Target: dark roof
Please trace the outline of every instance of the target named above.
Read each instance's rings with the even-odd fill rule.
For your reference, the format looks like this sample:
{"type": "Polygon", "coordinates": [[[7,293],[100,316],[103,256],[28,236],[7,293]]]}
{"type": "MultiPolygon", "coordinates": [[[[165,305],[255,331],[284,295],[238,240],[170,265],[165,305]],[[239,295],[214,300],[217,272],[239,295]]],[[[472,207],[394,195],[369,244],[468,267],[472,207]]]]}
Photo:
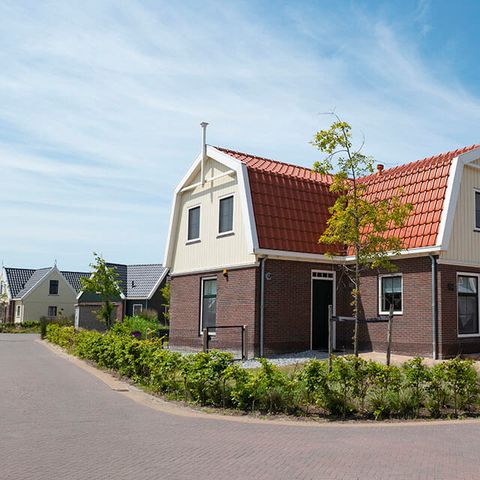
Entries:
{"type": "Polygon", "coordinates": [[[36,270],[32,269],[13,268],[5,267],[6,279],[12,298],[18,298],[18,293],[24,289],[27,283],[32,276],[36,270]]]}
{"type": "Polygon", "coordinates": [[[67,281],[77,293],[81,290],[80,278],[84,277],[85,278],[89,278],[91,274],[86,272],[79,272],[61,271],[62,274],[67,281]]]}
{"type": "MultiPolygon", "coordinates": [[[[52,269],[52,267],[37,269],[30,269],[5,267],[6,277],[12,298],[20,298],[23,296],[43,279],[52,269]]],[[[89,277],[90,273],[80,272],[64,272],[60,272],[76,292],[80,292],[80,277],[89,277]]]]}
{"type": "Polygon", "coordinates": [[[109,263],[107,265],[117,271],[120,279],[120,286],[123,294],[126,298],[147,299],[156,285],[166,276],[167,269],[160,264],[149,264],[129,265],[109,263]]]}

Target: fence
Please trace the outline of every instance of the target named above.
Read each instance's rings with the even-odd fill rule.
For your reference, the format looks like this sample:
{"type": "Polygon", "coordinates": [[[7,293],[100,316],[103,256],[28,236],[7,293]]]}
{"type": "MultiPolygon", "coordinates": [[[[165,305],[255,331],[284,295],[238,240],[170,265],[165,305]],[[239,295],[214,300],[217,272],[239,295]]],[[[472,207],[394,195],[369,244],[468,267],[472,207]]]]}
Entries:
{"type": "MultiPolygon", "coordinates": [[[[357,319],[358,323],[388,323],[387,332],[387,341],[386,364],[390,366],[391,354],[392,333],[393,313],[393,305],[390,305],[389,315],[363,319],[357,319]]],[[[332,364],[333,342],[333,326],[334,322],[355,322],[355,317],[335,316],[333,314],[333,306],[329,304],[328,309],[328,349],[329,365],[330,371],[332,364]]]]}
{"type": "Polygon", "coordinates": [[[248,348],[247,325],[234,325],[232,326],[226,326],[206,327],[203,331],[203,351],[207,352],[212,349],[219,349],[233,353],[235,359],[242,360],[248,359],[248,348]]]}

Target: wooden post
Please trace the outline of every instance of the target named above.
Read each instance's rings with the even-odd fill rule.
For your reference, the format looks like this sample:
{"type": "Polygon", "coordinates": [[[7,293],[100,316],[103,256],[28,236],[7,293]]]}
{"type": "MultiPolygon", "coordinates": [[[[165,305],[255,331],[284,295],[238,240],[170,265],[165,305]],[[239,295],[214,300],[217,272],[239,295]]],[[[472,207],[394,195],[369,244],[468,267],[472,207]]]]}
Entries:
{"type": "Polygon", "coordinates": [[[242,342],[243,348],[242,355],[242,359],[244,360],[248,360],[248,334],[247,325],[244,325],[243,328],[242,333],[243,337],[242,342]]]}
{"type": "Polygon", "coordinates": [[[333,371],[332,370],[332,363],[333,341],[333,306],[329,304],[328,309],[328,364],[329,372],[333,371]]]}
{"type": "Polygon", "coordinates": [[[208,330],[209,329],[205,328],[203,330],[203,352],[206,353],[208,352],[208,330]]]}
{"type": "Polygon", "coordinates": [[[393,302],[390,306],[388,323],[387,336],[387,346],[386,361],[386,365],[389,366],[390,365],[391,355],[392,332],[393,310],[393,302]]]}

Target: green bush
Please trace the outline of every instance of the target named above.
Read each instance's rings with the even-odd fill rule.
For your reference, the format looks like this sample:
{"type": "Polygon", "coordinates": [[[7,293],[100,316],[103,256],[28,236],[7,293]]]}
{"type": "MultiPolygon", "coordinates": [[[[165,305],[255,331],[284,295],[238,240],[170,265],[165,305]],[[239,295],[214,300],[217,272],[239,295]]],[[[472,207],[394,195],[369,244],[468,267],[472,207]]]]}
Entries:
{"type": "Polygon", "coordinates": [[[139,332],[142,339],[146,339],[160,336],[160,331],[164,332],[161,327],[157,319],[145,318],[138,315],[133,317],[125,317],[123,321],[116,323],[112,328],[112,332],[119,334],[126,334],[130,335],[135,332],[139,332]]]}
{"type": "Polygon", "coordinates": [[[82,330],[75,332],[74,328],[51,324],[47,325],[47,339],[79,357],[93,362],[102,368],[111,369],[156,392],[178,399],[205,405],[266,413],[294,413],[314,410],[319,413],[344,418],[354,415],[372,417],[378,420],[391,417],[414,418],[423,415],[436,417],[465,412],[475,412],[478,404],[478,376],[471,361],[456,359],[447,361],[428,368],[420,358],[415,358],[400,367],[384,365],[352,356],[333,358],[331,372],[326,361],[312,360],[298,371],[287,373],[262,358],[260,368],[253,370],[243,369],[230,354],[217,351],[184,355],[164,348],[160,338],[140,339],[132,337],[129,329],[136,321],[115,328],[105,333],[82,330]]]}

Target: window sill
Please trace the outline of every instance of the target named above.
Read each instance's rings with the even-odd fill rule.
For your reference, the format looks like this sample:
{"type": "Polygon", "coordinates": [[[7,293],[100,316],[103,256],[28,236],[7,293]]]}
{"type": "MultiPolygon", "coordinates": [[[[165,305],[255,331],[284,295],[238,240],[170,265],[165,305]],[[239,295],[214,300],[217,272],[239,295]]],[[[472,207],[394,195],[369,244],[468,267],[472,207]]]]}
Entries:
{"type": "Polygon", "coordinates": [[[233,231],[229,231],[227,232],[223,232],[218,234],[217,237],[218,238],[226,237],[231,236],[232,236],[236,233],[233,231]]]}
{"type": "MultiPolygon", "coordinates": [[[[393,311],[393,316],[401,316],[403,315],[403,311],[395,311],[394,313],[393,311]]],[[[379,315],[382,316],[389,316],[390,312],[388,311],[384,312],[379,312],[379,315]]]]}
{"type": "Polygon", "coordinates": [[[59,294],[50,294],[49,292],[49,296],[59,296],[59,294]]]}
{"type": "Polygon", "coordinates": [[[458,333],[457,338],[461,339],[472,338],[480,338],[480,333],[475,333],[477,334],[459,334],[458,333]]]}
{"type": "Polygon", "coordinates": [[[201,241],[199,237],[198,239],[194,239],[188,240],[186,241],[186,245],[194,244],[202,242],[201,241]]]}

